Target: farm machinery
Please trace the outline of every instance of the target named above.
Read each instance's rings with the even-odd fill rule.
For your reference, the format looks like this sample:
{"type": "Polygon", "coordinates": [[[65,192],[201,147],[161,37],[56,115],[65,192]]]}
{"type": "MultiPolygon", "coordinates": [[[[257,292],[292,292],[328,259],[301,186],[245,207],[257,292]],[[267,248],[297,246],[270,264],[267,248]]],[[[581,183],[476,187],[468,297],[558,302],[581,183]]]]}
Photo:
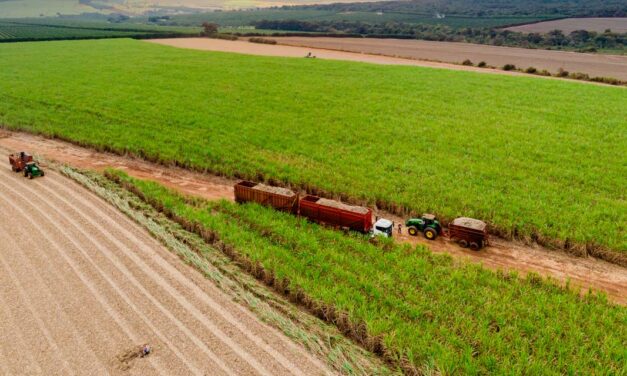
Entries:
{"type": "MultiPolygon", "coordinates": [[[[241,181],[234,186],[235,200],[240,203],[254,202],[307,218],[311,221],[325,224],[335,227],[348,229],[364,233],[369,233],[373,236],[393,237],[394,223],[388,219],[377,218],[373,225],[372,210],[364,207],[348,205],[340,202],[311,195],[302,196],[286,188],[268,186],[260,183],[241,181]]],[[[487,224],[479,220],[464,217],[453,220],[448,227],[448,233],[445,232],[439,220],[432,214],[425,214],[421,217],[408,219],[406,225],[409,235],[416,236],[421,232],[428,240],[434,240],[439,236],[447,236],[462,246],[477,250],[488,244],[487,224]]]]}
{"type": "Polygon", "coordinates": [[[34,161],[32,155],[25,152],[19,152],[21,153],[9,154],[9,162],[11,166],[12,171],[17,172],[23,171],[25,177],[32,179],[38,176],[44,176],[45,174],[38,164],[34,161]]]}
{"type": "Polygon", "coordinates": [[[487,226],[485,222],[472,218],[462,217],[454,219],[448,226],[448,234],[445,233],[438,219],[433,214],[425,214],[420,218],[412,218],[406,221],[409,235],[417,236],[421,231],[427,239],[434,240],[440,235],[448,236],[450,239],[455,241],[464,248],[470,247],[471,249],[478,250],[488,245],[488,237],[487,226]]]}

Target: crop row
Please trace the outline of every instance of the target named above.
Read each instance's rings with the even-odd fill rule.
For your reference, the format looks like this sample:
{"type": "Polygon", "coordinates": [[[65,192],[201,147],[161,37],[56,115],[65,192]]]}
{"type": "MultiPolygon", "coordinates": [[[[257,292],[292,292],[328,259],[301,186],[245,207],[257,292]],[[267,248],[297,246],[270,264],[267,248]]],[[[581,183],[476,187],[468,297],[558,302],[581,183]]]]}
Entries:
{"type": "Polygon", "coordinates": [[[445,221],[465,215],[486,221],[498,235],[562,247],[578,253],[600,256],[627,251],[627,208],[624,198],[627,118],[623,89],[567,82],[412,67],[379,66],[335,61],[258,57],[177,49],[129,40],[0,45],[0,122],[9,128],[41,133],[104,150],[137,155],[158,162],[175,164],[202,171],[298,187],[318,195],[390,210],[403,216],[432,212],[445,221]],[[107,69],[91,69],[107,60],[107,69]]]}
{"type": "Polygon", "coordinates": [[[320,317],[335,324],[346,334],[408,372],[439,372],[443,374],[617,374],[624,370],[627,313],[623,308],[609,304],[602,297],[590,296],[583,297],[534,275],[522,279],[513,274],[489,271],[475,265],[455,262],[448,256],[434,254],[420,247],[414,249],[389,242],[373,244],[361,235],[345,235],[292,216],[253,204],[238,205],[224,201],[211,202],[183,197],[155,183],[134,179],[116,170],[107,174],[189,229],[197,232],[221,248],[257,277],[311,310],[320,317]]]}

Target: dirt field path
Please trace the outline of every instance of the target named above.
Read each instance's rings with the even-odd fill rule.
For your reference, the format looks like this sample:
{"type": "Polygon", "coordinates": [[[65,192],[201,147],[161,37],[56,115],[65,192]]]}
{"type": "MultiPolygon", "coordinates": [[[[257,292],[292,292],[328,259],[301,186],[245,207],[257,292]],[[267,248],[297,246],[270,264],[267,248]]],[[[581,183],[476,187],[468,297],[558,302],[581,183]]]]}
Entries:
{"type": "Polygon", "coordinates": [[[317,375],[331,373],[327,368],[276,330],[262,323],[192,268],[184,264],[140,227],[74,182],[49,170],[44,178],[29,180],[10,171],[8,164],[0,170],[0,331],[0,374],[83,375],[87,374],[186,375],[317,375]],[[122,362],[119,358],[131,349],[144,343],[152,344],[153,355],[122,362]]]}
{"type": "MultiPolygon", "coordinates": [[[[400,241],[416,244],[424,244],[434,251],[448,253],[456,257],[467,259],[493,269],[515,270],[524,273],[532,271],[565,282],[569,279],[572,285],[606,292],[611,299],[622,304],[627,304],[627,269],[597,259],[575,257],[559,251],[553,251],[540,247],[532,247],[516,242],[511,242],[499,239],[492,239],[492,245],[478,252],[462,248],[454,243],[441,238],[433,242],[428,241],[421,237],[409,237],[404,230],[402,236],[395,235],[400,241]]],[[[210,199],[222,199],[233,200],[233,180],[197,173],[182,169],[166,167],[141,160],[133,159],[106,153],[100,153],[57,140],[50,140],[28,134],[5,131],[0,137],[0,147],[9,150],[29,150],[46,158],[68,164],[77,168],[102,170],[108,167],[118,168],[137,178],[153,180],[184,193],[210,199]]],[[[397,224],[402,219],[381,211],[379,215],[394,220],[397,224]]]]}

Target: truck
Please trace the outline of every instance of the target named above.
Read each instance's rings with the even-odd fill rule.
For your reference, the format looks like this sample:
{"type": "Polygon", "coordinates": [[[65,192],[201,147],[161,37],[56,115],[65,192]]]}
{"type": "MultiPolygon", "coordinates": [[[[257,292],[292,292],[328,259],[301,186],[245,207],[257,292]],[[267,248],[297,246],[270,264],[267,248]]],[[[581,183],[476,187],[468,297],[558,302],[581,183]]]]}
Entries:
{"type": "Polygon", "coordinates": [[[298,195],[289,189],[279,187],[269,186],[264,184],[247,181],[241,181],[234,186],[235,199],[237,203],[250,202],[255,202],[263,205],[272,207],[278,210],[296,214],[298,210],[298,195]]]}
{"type": "Polygon", "coordinates": [[[448,226],[448,235],[450,239],[456,241],[461,246],[465,248],[470,247],[471,249],[478,250],[489,244],[489,237],[486,223],[477,219],[465,217],[461,217],[453,220],[448,226]]]}
{"type": "Polygon", "coordinates": [[[363,207],[347,205],[338,201],[331,200],[312,195],[307,195],[299,200],[299,214],[314,222],[318,222],[340,227],[347,228],[364,233],[371,232],[373,224],[371,209],[363,207]]]}
{"type": "Polygon", "coordinates": [[[33,157],[29,154],[25,152],[18,152],[20,153],[9,154],[9,162],[11,166],[13,172],[19,172],[25,169],[26,164],[33,161],[33,157]]]}

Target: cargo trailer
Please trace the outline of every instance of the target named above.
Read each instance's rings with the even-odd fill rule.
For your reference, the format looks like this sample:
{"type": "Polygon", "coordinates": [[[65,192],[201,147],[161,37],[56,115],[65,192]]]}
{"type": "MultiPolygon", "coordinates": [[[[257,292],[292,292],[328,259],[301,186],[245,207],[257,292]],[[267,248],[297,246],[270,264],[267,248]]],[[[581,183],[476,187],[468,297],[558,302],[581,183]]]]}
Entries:
{"type": "Polygon", "coordinates": [[[248,181],[241,181],[234,186],[235,198],[236,202],[240,203],[249,202],[255,202],[263,205],[272,207],[278,210],[296,214],[298,207],[298,195],[289,189],[279,187],[275,187],[248,181]]]}
{"type": "Polygon", "coordinates": [[[307,195],[299,200],[299,211],[300,215],[307,218],[312,221],[345,228],[364,233],[370,232],[372,228],[372,211],[367,208],[356,206],[347,205],[337,201],[326,199],[311,195],[307,195]]]}
{"type": "Polygon", "coordinates": [[[476,219],[464,217],[460,217],[453,220],[448,226],[448,234],[451,239],[458,242],[463,247],[469,247],[473,249],[478,250],[488,245],[488,235],[487,226],[485,222],[476,219]]]}

